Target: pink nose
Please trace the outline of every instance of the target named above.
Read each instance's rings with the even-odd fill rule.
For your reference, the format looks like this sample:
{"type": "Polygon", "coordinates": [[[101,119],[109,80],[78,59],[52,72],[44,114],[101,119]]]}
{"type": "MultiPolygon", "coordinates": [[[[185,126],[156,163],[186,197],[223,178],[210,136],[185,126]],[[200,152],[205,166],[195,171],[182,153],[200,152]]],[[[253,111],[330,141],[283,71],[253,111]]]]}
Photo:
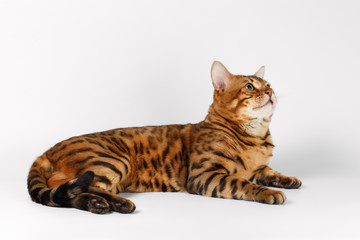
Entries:
{"type": "Polygon", "coordinates": [[[272,95],[272,90],[269,89],[264,92],[271,97],[272,95]]]}

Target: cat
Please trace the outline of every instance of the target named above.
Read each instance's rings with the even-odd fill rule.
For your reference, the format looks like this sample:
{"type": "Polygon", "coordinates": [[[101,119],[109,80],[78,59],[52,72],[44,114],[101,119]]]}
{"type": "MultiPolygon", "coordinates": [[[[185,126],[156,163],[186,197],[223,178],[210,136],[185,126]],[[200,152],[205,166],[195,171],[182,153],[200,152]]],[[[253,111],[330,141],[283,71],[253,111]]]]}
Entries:
{"type": "Polygon", "coordinates": [[[122,128],[79,136],[60,142],[36,159],[31,168],[28,177],[28,191],[33,201],[49,206],[62,207],[71,207],[99,214],[111,212],[132,213],[137,207],[129,200],[116,194],[123,192],[146,192],[150,191],[173,192],[185,192],[212,197],[249,200],[269,204],[283,204],[286,198],[283,192],[265,187],[300,188],[301,182],[298,178],[285,176],[271,169],[268,165],[274,147],[270,133],[269,126],[277,101],[276,97],[269,83],[264,80],[264,65],[253,75],[248,76],[231,74],[220,61],[215,61],[211,68],[211,78],[214,89],[213,102],[204,121],[194,124],[122,128]]]}

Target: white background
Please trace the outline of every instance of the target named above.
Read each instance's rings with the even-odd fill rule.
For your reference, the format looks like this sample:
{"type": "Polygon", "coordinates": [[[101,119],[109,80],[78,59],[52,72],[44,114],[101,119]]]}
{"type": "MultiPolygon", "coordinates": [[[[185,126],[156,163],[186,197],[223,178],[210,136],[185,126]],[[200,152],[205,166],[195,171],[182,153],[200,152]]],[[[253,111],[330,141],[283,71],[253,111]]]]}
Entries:
{"type": "Polygon", "coordinates": [[[1,164],[0,171],[1,196],[0,201],[0,239],[237,239],[359,239],[360,201],[359,125],[360,93],[359,65],[360,61],[360,5],[358,1],[125,1],[18,1],[0,1],[0,147],[1,164]],[[137,211],[132,215],[110,214],[101,216],[73,209],[48,208],[31,202],[26,189],[26,179],[29,168],[35,158],[57,142],[75,135],[121,127],[196,122],[203,120],[212,101],[210,69],[213,60],[221,60],[233,74],[252,74],[262,65],[266,66],[265,79],[271,82],[278,97],[278,104],[271,127],[276,149],[270,165],[282,173],[299,177],[304,182],[300,190],[284,190],[288,200],[284,206],[273,206],[249,202],[209,198],[181,193],[156,193],[126,194],[137,206],[137,211]]]}

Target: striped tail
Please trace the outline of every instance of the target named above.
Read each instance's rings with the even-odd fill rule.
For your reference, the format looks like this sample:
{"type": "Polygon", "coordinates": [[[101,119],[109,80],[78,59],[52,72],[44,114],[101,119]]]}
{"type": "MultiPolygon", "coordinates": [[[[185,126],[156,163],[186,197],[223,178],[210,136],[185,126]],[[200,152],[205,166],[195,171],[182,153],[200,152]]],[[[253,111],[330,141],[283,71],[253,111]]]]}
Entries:
{"type": "Polygon", "coordinates": [[[57,187],[52,189],[48,187],[46,177],[47,173],[51,173],[51,165],[49,161],[45,158],[39,157],[34,163],[31,168],[29,173],[27,182],[28,186],[28,190],[32,200],[35,202],[40,203],[44,205],[58,207],[71,207],[71,200],[73,199],[81,193],[87,192],[89,187],[92,182],[94,178],[94,173],[91,171],[86,172],[81,176],[77,178],[67,182],[57,187]]]}

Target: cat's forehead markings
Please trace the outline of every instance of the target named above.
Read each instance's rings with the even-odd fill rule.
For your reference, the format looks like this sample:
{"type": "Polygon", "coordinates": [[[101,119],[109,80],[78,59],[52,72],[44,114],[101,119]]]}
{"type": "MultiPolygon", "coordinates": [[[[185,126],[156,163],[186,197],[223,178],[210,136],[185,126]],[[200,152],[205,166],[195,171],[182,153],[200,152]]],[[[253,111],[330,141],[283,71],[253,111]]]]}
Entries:
{"type": "Polygon", "coordinates": [[[261,84],[262,79],[258,78],[254,76],[248,76],[248,78],[251,82],[252,83],[260,83],[261,84]]]}
{"type": "Polygon", "coordinates": [[[249,76],[248,79],[256,88],[260,88],[262,84],[261,81],[261,79],[251,76],[249,76]]]}

